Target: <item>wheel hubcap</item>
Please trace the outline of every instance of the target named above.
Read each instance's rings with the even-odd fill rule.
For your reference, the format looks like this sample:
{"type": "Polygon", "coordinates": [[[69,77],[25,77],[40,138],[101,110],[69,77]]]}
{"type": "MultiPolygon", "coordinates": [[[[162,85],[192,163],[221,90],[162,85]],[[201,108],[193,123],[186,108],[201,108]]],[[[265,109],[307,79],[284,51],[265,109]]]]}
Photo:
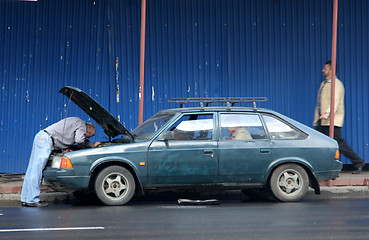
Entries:
{"type": "Polygon", "coordinates": [[[282,172],[280,176],[279,177],[279,186],[282,191],[288,194],[294,193],[294,192],[298,191],[301,187],[302,182],[301,179],[300,181],[301,177],[296,171],[291,170],[287,170],[283,172],[282,172]]]}
{"type": "Polygon", "coordinates": [[[104,179],[103,184],[103,188],[106,195],[111,198],[119,198],[123,196],[127,187],[125,178],[122,175],[118,174],[110,174],[104,179]]]}

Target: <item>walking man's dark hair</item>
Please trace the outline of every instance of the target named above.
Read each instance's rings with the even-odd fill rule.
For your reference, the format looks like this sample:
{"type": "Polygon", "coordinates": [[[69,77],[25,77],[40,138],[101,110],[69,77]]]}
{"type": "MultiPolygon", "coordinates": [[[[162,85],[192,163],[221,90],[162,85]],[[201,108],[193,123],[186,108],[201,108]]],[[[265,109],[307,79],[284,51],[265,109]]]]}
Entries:
{"type": "MultiPolygon", "coordinates": [[[[332,65],[331,60],[329,60],[324,64],[327,65],[327,64],[330,65],[332,68],[332,65]]],[[[336,73],[338,69],[338,64],[336,62],[336,73]]]]}

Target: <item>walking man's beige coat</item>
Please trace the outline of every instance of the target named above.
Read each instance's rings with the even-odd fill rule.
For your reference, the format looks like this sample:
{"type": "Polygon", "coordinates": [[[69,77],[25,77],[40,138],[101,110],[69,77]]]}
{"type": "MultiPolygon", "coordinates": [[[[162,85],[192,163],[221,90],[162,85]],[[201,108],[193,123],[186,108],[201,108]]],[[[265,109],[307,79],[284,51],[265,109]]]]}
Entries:
{"type": "MultiPolygon", "coordinates": [[[[315,109],[314,120],[313,126],[316,126],[319,120],[321,115],[325,113],[330,113],[331,95],[331,79],[321,82],[320,88],[318,94],[317,104],[315,109]]],[[[335,99],[334,122],[334,126],[341,127],[343,126],[344,118],[344,98],[345,90],[343,85],[341,81],[336,77],[335,86],[335,99]]],[[[330,115],[327,119],[321,119],[321,126],[330,126],[330,115]]]]}

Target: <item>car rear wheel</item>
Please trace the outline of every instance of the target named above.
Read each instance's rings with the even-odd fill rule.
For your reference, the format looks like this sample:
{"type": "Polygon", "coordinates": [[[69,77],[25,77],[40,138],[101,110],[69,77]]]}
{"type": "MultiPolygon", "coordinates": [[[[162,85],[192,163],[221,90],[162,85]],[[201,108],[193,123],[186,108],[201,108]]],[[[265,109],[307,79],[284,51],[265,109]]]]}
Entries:
{"type": "Polygon", "coordinates": [[[134,179],[132,175],[128,170],[123,167],[117,166],[111,166],[102,170],[98,175],[95,182],[95,192],[100,201],[107,205],[122,205],[128,202],[133,197],[135,190],[135,183],[134,179]]]}
{"type": "Polygon", "coordinates": [[[272,174],[270,181],[270,188],[274,196],[279,200],[285,202],[291,202],[298,201],[305,196],[308,190],[309,186],[309,178],[307,173],[304,168],[296,164],[285,164],[276,168],[272,174]]]}

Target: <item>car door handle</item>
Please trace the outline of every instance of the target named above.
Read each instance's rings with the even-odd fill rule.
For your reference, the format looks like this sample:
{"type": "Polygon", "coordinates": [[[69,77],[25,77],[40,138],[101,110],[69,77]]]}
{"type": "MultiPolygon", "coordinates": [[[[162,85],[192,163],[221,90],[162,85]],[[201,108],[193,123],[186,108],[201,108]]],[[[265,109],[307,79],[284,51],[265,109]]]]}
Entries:
{"type": "Polygon", "coordinates": [[[208,150],[206,149],[202,152],[205,154],[210,154],[213,159],[214,156],[214,151],[212,150],[208,150]]]}
{"type": "Polygon", "coordinates": [[[266,148],[263,148],[261,149],[260,150],[261,153],[269,154],[271,151],[271,150],[266,148]]]}

